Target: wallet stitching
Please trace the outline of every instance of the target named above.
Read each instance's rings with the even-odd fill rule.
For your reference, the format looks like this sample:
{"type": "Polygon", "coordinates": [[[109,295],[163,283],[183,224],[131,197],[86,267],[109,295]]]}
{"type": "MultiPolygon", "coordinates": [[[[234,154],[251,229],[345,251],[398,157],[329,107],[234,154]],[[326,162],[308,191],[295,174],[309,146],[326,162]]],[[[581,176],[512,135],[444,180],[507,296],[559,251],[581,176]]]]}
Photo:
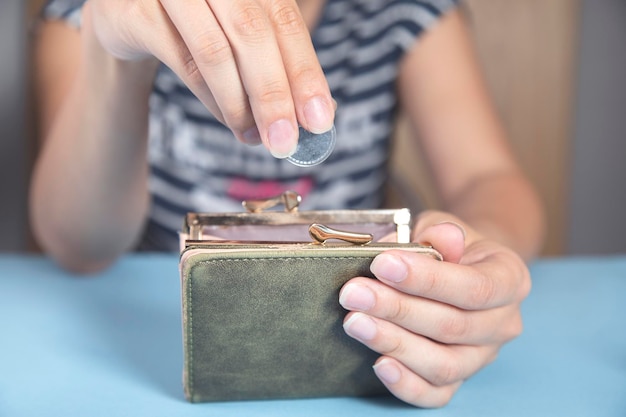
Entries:
{"type": "MultiPolygon", "coordinates": [[[[188,341],[187,349],[188,359],[187,367],[189,394],[193,399],[194,381],[194,372],[192,364],[193,362],[193,292],[192,290],[193,270],[202,265],[229,262],[257,262],[266,261],[270,258],[239,258],[235,259],[229,258],[220,258],[208,260],[200,261],[190,268],[188,275],[187,295],[188,301],[187,315],[188,319],[188,341]]],[[[317,259],[341,259],[345,260],[356,259],[361,259],[372,255],[365,255],[363,256],[331,256],[317,257],[317,259]]],[[[299,256],[293,257],[285,257],[273,259],[275,261],[287,261],[305,259],[311,259],[311,257],[299,256]]]]}
{"type": "Polygon", "coordinates": [[[194,265],[189,272],[189,278],[186,290],[187,294],[189,308],[187,310],[187,316],[188,324],[187,322],[188,331],[187,350],[188,360],[187,364],[188,382],[188,388],[190,397],[193,399],[194,385],[193,358],[193,321],[192,284],[192,280],[194,265]]]}

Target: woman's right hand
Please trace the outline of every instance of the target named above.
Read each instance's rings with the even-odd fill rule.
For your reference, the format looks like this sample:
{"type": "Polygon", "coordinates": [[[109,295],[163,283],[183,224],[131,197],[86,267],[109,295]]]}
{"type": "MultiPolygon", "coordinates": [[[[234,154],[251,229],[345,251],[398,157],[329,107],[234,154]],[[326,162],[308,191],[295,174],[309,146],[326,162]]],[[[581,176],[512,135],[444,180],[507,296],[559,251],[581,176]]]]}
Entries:
{"type": "Polygon", "coordinates": [[[134,0],[89,0],[83,9],[84,29],[92,28],[98,41],[107,52],[121,60],[137,60],[153,56],[173,70],[208,109],[244,143],[253,144],[263,143],[275,157],[284,158],[294,152],[297,143],[298,125],[314,133],[321,133],[330,129],[334,118],[334,107],[328,85],[316,56],[308,30],[295,0],[134,0]]]}

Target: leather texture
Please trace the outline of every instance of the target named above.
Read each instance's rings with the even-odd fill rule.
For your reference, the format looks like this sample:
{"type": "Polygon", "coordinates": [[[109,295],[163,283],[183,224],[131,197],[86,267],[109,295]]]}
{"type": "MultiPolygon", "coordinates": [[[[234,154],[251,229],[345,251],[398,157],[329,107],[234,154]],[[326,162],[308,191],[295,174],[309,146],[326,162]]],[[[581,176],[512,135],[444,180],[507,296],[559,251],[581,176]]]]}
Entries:
{"type": "Polygon", "coordinates": [[[181,264],[184,350],[184,386],[187,399],[191,402],[341,396],[372,396],[388,393],[375,375],[371,366],[379,355],[346,335],[341,327],[346,312],[338,302],[339,290],[346,281],[356,276],[372,276],[368,268],[377,250],[368,251],[285,250],[263,251],[247,249],[243,251],[215,253],[200,251],[184,258],[181,264]]]}

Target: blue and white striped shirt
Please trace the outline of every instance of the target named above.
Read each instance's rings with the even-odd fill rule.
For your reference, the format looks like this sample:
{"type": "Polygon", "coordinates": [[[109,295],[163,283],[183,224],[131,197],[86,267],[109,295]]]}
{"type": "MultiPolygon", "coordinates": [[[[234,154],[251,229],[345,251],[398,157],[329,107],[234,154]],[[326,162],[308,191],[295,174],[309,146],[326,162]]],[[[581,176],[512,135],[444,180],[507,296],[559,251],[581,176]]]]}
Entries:
{"type": "MultiPolygon", "coordinates": [[[[149,183],[152,203],[142,247],[151,250],[178,250],[177,232],[187,211],[215,212],[241,211],[241,200],[274,196],[288,189],[299,192],[303,197],[302,209],[375,208],[382,204],[390,142],[397,102],[396,85],[399,63],[406,51],[412,47],[422,32],[428,28],[445,12],[456,4],[457,0],[327,0],[321,20],[312,34],[313,42],[333,95],[338,105],[335,122],[338,136],[335,150],[328,160],[319,166],[302,168],[274,158],[262,147],[249,147],[235,140],[231,132],[215,119],[168,67],[162,66],[157,75],[150,101],[148,158],[151,170],[149,183]]],[[[51,0],[43,11],[46,18],[61,18],[79,28],[81,0],[51,0]]]]}

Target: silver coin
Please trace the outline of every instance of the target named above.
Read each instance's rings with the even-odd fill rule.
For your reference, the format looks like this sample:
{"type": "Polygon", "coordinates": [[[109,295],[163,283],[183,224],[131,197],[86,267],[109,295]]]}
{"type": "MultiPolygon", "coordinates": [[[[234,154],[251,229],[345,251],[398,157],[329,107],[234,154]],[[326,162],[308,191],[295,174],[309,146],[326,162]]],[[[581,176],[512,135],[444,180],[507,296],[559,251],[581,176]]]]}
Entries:
{"type": "Polygon", "coordinates": [[[321,134],[314,134],[305,130],[301,126],[299,129],[299,135],[298,144],[295,153],[286,159],[294,165],[302,167],[308,167],[318,165],[328,158],[334,149],[336,142],[336,130],[334,125],[331,130],[321,134]]]}

